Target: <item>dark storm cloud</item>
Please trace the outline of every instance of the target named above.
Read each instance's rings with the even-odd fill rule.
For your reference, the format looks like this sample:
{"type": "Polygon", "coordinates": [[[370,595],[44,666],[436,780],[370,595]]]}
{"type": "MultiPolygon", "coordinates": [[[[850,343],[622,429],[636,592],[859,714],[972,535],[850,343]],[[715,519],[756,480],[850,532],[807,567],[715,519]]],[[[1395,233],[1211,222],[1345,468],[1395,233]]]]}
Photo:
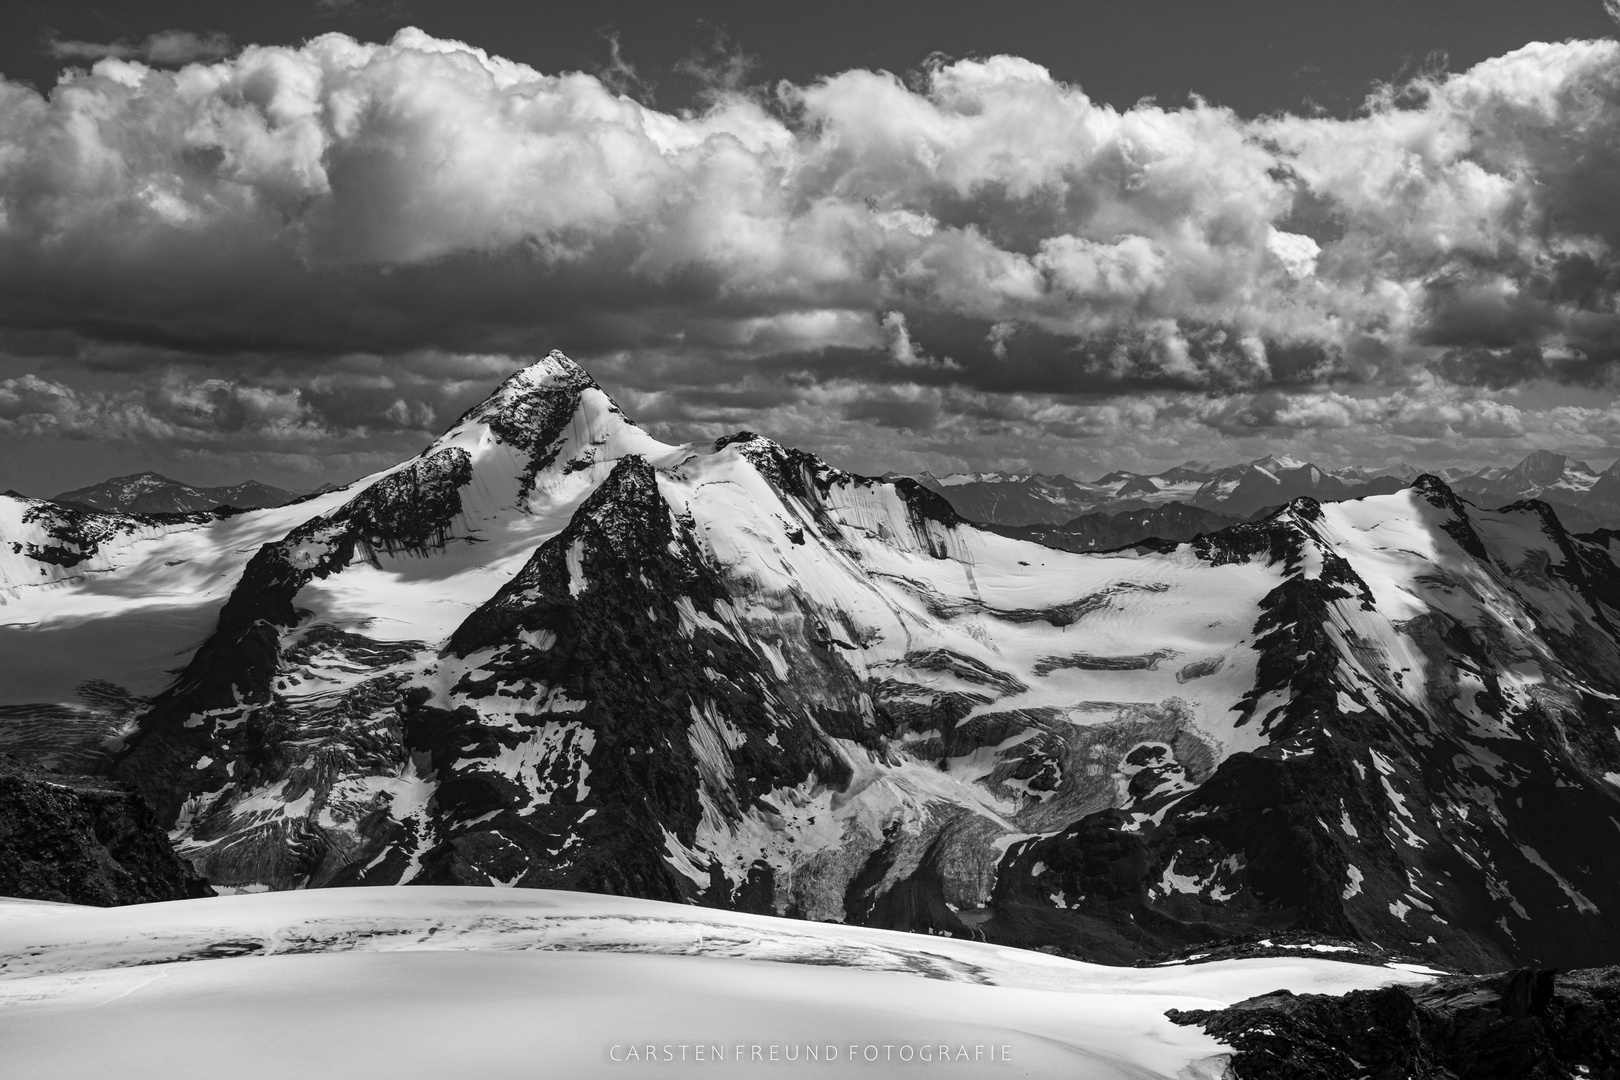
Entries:
{"type": "Polygon", "coordinates": [[[1097,438],[1137,423],[1186,424],[1220,434],[1406,424],[1392,394],[1455,409],[1457,430],[1495,431],[1466,390],[1543,380],[1604,384],[1620,351],[1614,287],[1620,275],[1620,45],[1608,40],[1532,46],[1455,75],[1425,77],[1375,100],[1353,119],[1278,115],[1250,121],[1204,103],[1112,109],[1015,56],[938,63],[910,81],[860,69],[767,91],[741,87],[747,64],[727,54],[688,73],[712,84],[702,112],[659,113],[584,73],[549,76],[469,47],[406,30],[385,46],[329,34],[297,48],[250,47],[220,62],[159,69],[181,55],[157,44],[59,47],[104,58],[43,94],[16,83],[0,84],[0,350],[73,356],[82,367],[150,371],[145,387],[77,388],[32,374],[5,383],[0,422],[18,431],[114,429],[153,439],[333,440],[358,431],[430,429],[474,382],[446,372],[464,358],[517,357],[560,346],[599,366],[654,416],[691,432],[761,409],[791,428],[844,424],[1010,437],[1097,438]]]}

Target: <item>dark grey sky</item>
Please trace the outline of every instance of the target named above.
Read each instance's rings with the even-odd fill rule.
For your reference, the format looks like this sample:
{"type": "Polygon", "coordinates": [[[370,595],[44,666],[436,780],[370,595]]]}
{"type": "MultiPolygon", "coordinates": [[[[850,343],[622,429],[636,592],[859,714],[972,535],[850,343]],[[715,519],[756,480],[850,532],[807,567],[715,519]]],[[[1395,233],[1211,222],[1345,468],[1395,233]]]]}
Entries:
{"type": "Polygon", "coordinates": [[[1034,60],[1098,100],[1123,108],[1148,95],[1174,105],[1192,91],[1246,114],[1303,108],[1308,101],[1338,112],[1358,106],[1373,82],[1398,78],[1442,56],[1457,70],[1530,42],[1603,36],[1614,28],[1600,0],[1008,0],[967,3],[945,0],[594,0],[588,4],[510,0],[285,0],[223,4],[213,0],[136,0],[90,3],[79,0],[11,0],[0,8],[0,73],[48,87],[61,64],[40,46],[48,36],[93,42],[136,41],[168,29],[223,33],[235,42],[289,44],[332,30],[367,40],[385,40],[402,25],[416,25],[436,36],[462,40],[546,71],[596,70],[609,62],[605,33],[618,34],[623,56],[644,75],[665,107],[688,104],[693,84],[673,70],[683,59],[711,50],[718,32],[759,62],[755,77],[803,82],[858,66],[907,71],[936,51],[957,57],[1007,52],[1034,60]]]}
{"type": "Polygon", "coordinates": [[[210,484],[253,476],[296,489],[350,477],[407,455],[525,358],[559,346],[587,364],[631,412],[667,438],[702,439],[750,426],[858,469],[1032,469],[1080,474],[1285,451],[1331,464],[1507,462],[1540,445],[1605,462],[1620,454],[1615,366],[1620,357],[1620,47],[1602,1],[1157,0],[1051,3],[512,3],[427,1],[10,3],[0,12],[0,485],[42,495],[143,467],[210,484]],[[1373,87],[1393,79],[1407,89],[1367,105],[1373,87]]]}

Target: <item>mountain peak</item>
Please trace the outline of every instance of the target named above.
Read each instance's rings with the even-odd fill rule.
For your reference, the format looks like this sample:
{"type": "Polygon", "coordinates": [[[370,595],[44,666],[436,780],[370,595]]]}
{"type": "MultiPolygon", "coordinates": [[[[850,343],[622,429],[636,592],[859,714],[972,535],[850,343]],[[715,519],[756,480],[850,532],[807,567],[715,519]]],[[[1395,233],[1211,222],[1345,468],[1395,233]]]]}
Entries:
{"type": "Polygon", "coordinates": [[[559,350],[553,350],[546,355],[536,360],[508,376],[494,394],[499,394],[502,389],[513,386],[519,386],[531,389],[567,388],[579,380],[591,378],[584,368],[559,350]]]}
{"type": "Polygon", "coordinates": [[[1528,468],[1551,467],[1562,467],[1568,459],[1565,455],[1545,449],[1536,449],[1529,453],[1520,465],[1528,468]]]}
{"type": "Polygon", "coordinates": [[[1532,452],[1517,465],[1507,471],[1504,480],[1521,480],[1526,483],[1542,486],[1555,484],[1569,472],[1588,474],[1595,472],[1584,462],[1577,461],[1559,453],[1543,449],[1539,449],[1532,452]]]}
{"type": "Polygon", "coordinates": [[[1280,470],[1292,470],[1308,464],[1287,454],[1280,456],[1269,454],[1248,463],[1251,465],[1274,473],[1280,470]]]}
{"type": "MultiPolygon", "coordinates": [[[[489,396],[466,412],[434,446],[438,446],[469,425],[485,424],[505,441],[524,447],[549,444],[573,415],[585,390],[601,388],[588,372],[561,352],[554,350],[547,355],[509,375],[489,396]]],[[[617,412],[617,407],[603,394],[602,398],[609,410],[617,412]]]]}
{"type": "Polygon", "coordinates": [[[1494,481],[1499,490],[1491,493],[1498,496],[1524,496],[1539,497],[1548,489],[1583,491],[1591,486],[1597,473],[1587,464],[1553,451],[1538,448],[1512,468],[1504,470],[1494,481]]]}
{"type": "Polygon", "coordinates": [[[743,443],[756,441],[773,442],[750,430],[743,430],[727,436],[723,436],[715,441],[713,451],[717,452],[734,443],[743,443]]]}
{"type": "Polygon", "coordinates": [[[521,409],[524,403],[532,402],[539,396],[562,394],[572,398],[587,388],[601,388],[587,371],[560,351],[554,350],[547,355],[512,373],[482,402],[473,408],[463,419],[476,415],[482,418],[508,412],[515,407],[521,409]]]}

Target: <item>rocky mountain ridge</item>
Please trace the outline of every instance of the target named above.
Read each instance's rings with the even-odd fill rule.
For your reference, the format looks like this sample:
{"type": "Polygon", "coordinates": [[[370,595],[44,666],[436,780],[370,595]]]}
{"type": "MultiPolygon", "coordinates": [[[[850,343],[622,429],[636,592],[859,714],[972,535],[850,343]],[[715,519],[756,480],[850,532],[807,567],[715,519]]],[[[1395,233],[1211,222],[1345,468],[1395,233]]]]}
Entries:
{"type": "Polygon", "coordinates": [[[147,804],[125,787],[108,781],[37,768],[5,754],[0,754],[0,896],[38,899],[60,903],[105,906],[173,900],[212,895],[212,890],[192,868],[176,857],[147,804]]]}
{"type": "MultiPolygon", "coordinates": [[[[221,890],[407,882],[567,887],[1046,946],[1094,959],[1128,962],[1259,930],[1376,943],[1469,971],[1619,955],[1620,823],[1620,749],[1612,703],[1620,698],[1620,578],[1611,535],[1572,536],[1544,503],[1480,511],[1432,475],[1394,493],[1334,503],[1299,498],[1262,520],[1108,553],[1064,552],[972,526],[923,483],[858,477],[748,432],[703,449],[661,444],[627,419],[585,372],[557,353],[515,376],[412,461],[305,503],[223,519],[118,531],[78,573],[22,548],[0,563],[21,642],[133,625],[161,598],[204,633],[180,656],[180,677],[127,686],[143,703],[119,724],[113,773],[144,791],[185,857],[221,890]],[[57,630],[51,612],[83,611],[71,630],[57,630]]],[[[65,676],[11,709],[72,708],[65,676]]],[[[35,506],[0,503],[0,527],[22,534],[35,506]]],[[[97,661],[145,671],[149,654],[97,661]]],[[[118,682],[86,660],[77,674],[118,682]]]]}
{"type": "Polygon", "coordinates": [[[135,515],[166,514],[186,514],[210,511],[221,507],[238,510],[260,509],[279,506],[298,498],[294,493],[253,480],[227,486],[195,487],[151,471],[113,478],[52,496],[49,501],[76,509],[135,515]]]}
{"type": "MultiPolygon", "coordinates": [[[[1104,515],[1149,511],[1169,505],[1185,505],[1239,520],[1261,516],[1298,497],[1335,501],[1391,493],[1416,479],[1424,471],[1403,462],[1382,468],[1348,467],[1330,471],[1293,458],[1269,456],[1225,467],[1195,460],[1153,475],[1118,470],[1089,483],[1058,475],[1027,475],[1008,473],[921,474],[917,480],[944,496],[965,519],[998,526],[1059,526],[1084,537],[1104,515]]],[[[1457,491],[1482,507],[1495,507],[1538,497],[1556,507],[1566,525],[1580,532],[1620,523],[1620,462],[1601,473],[1582,461],[1539,449],[1511,468],[1449,469],[1436,473],[1457,491]]],[[[1185,540],[1195,534],[1172,531],[1159,538],[1185,540]]]]}

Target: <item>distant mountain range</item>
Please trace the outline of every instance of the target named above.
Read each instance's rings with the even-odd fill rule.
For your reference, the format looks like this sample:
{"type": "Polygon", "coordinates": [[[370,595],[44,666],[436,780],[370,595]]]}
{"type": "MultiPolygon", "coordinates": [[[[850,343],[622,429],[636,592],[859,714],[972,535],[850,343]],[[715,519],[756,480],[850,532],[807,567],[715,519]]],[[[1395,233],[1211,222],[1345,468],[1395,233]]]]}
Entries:
{"type": "Polygon", "coordinates": [[[298,497],[294,493],[253,480],[222,487],[195,487],[151,471],[108,479],[100,483],[60,493],[49,500],[56,503],[99,511],[130,514],[189,513],[212,510],[221,507],[243,510],[267,508],[282,505],[298,497]]]}
{"type": "MultiPolygon", "coordinates": [[[[1178,540],[1256,518],[1300,496],[1330,502],[1396,492],[1425,471],[1404,462],[1381,468],[1349,467],[1329,470],[1288,457],[1269,456],[1229,466],[1192,460],[1154,475],[1117,470],[1090,482],[1059,475],[990,472],[916,475],[917,482],[943,496],[956,512],[971,521],[1014,529],[1006,534],[1073,551],[1104,550],[1154,537],[1178,540]]],[[[1539,449],[1511,468],[1449,469],[1436,471],[1455,491],[1480,506],[1493,507],[1538,497],[1552,505],[1563,523],[1575,532],[1620,525],[1620,461],[1602,473],[1585,462],[1539,449]]],[[[193,513],[225,507],[240,511],[281,506],[303,496],[252,479],[231,486],[197,487],[148,470],[57,494],[48,501],[83,509],[126,514],[193,513]]],[[[337,490],[336,485],[324,484],[314,494],[337,490]]]]}
{"type": "Polygon", "coordinates": [[[1151,539],[1182,541],[1242,523],[1245,519],[1223,514],[1186,503],[1172,502],[1153,507],[1113,512],[1101,511],[1077,517],[1063,524],[1005,525],[990,524],[985,527],[1006,536],[1032,541],[1049,547],[1072,552],[1107,551],[1139,544],[1151,539]]]}
{"type": "MultiPolygon", "coordinates": [[[[1162,539],[1187,539],[1198,532],[1257,517],[1302,496],[1330,502],[1394,493],[1407,485],[1423,471],[1403,462],[1379,470],[1357,467],[1329,470],[1293,458],[1270,456],[1226,467],[1192,460],[1155,475],[1117,471],[1089,482],[1058,475],[996,473],[922,474],[915,479],[944,498],[966,519],[995,526],[1043,528],[1020,535],[1071,550],[1095,550],[1134,542],[1144,521],[1170,528],[1162,539]],[[1174,504],[1215,514],[1209,519],[1190,513],[1153,515],[1152,511],[1174,504]]],[[[1459,494],[1482,507],[1498,507],[1529,499],[1542,499],[1552,505],[1566,526],[1580,532],[1620,523],[1620,461],[1602,473],[1582,461],[1539,449],[1511,468],[1449,469],[1437,473],[1459,494]]]]}

